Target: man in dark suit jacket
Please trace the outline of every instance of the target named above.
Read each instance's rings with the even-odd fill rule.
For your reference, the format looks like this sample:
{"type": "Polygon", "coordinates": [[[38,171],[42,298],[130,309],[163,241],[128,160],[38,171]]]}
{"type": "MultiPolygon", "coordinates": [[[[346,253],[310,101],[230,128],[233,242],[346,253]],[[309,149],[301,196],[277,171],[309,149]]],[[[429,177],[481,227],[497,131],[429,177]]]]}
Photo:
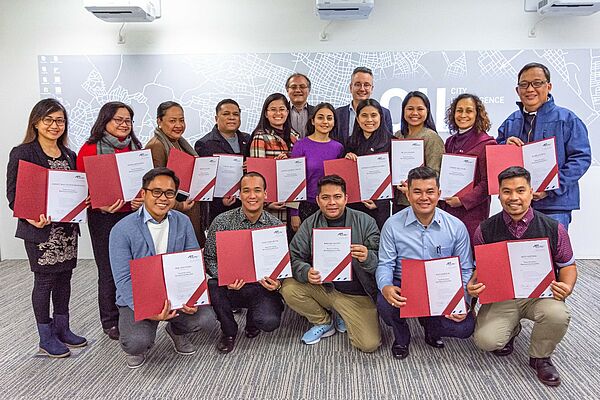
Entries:
{"type": "MultiPolygon", "coordinates": [[[[353,71],[349,88],[352,95],[352,102],[349,104],[336,109],[335,122],[335,127],[331,134],[332,138],[340,142],[346,147],[347,142],[352,133],[356,116],[356,108],[361,100],[370,99],[373,88],[373,75],[372,70],[366,67],[357,67],[353,71]]],[[[382,107],[383,112],[382,119],[383,124],[386,126],[390,133],[393,133],[392,119],[390,111],[386,108],[382,107]]]]}
{"type": "Polygon", "coordinates": [[[308,104],[307,99],[310,93],[311,87],[311,81],[307,76],[301,73],[294,73],[286,80],[286,89],[290,102],[290,119],[292,127],[303,139],[306,135],[306,125],[314,109],[314,106],[308,104]]]}
{"type": "MultiPolygon", "coordinates": [[[[239,130],[241,124],[240,109],[239,105],[235,100],[229,99],[224,99],[217,104],[215,119],[216,123],[212,130],[196,142],[194,147],[199,156],[203,157],[210,156],[217,154],[234,154],[247,155],[250,142],[250,135],[239,130]]],[[[240,206],[240,201],[234,197],[230,196],[225,198],[215,198],[209,205],[209,213],[208,224],[210,224],[214,218],[221,213],[240,206]]]]}

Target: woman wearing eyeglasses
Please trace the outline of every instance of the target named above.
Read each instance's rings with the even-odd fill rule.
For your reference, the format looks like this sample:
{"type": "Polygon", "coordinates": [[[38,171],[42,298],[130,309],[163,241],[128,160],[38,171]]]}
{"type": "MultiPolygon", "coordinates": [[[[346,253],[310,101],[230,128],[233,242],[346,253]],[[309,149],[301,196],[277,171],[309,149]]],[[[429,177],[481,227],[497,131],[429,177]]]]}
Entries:
{"type": "MultiPolygon", "coordinates": [[[[157,123],[158,127],[154,130],[154,135],[146,145],[145,148],[151,150],[154,167],[166,167],[171,149],[175,148],[186,153],[194,156],[198,156],[195,150],[183,136],[186,126],[183,109],[181,105],[173,101],[168,101],[160,104],[157,109],[157,123]]],[[[182,212],[190,218],[200,247],[203,248],[206,240],[202,215],[202,203],[191,200],[185,200],[183,201],[176,201],[174,209],[182,212]]]]}
{"type": "MultiPolygon", "coordinates": [[[[31,270],[34,274],[34,282],[32,294],[32,304],[40,339],[39,345],[40,353],[56,358],[70,356],[69,347],[81,347],[87,345],[86,339],[71,332],[69,326],[69,307],[72,271],[77,264],[78,237],[79,229],[77,224],[52,222],[43,213],[38,220],[30,220],[18,219],[16,237],[23,239],[31,270]],[[50,317],[50,303],[52,299],[53,318],[50,317]]],[[[11,150],[7,171],[7,196],[10,208],[14,210],[18,168],[20,159],[49,169],[60,170],[74,170],[76,166],[76,154],[67,147],[68,139],[67,135],[68,121],[65,108],[55,99],[44,99],[37,103],[31,111],[25,137],[22,144],[11,150]]]]}
{"type": "MultiPolygon", "coordinates": [[[[95,260],[98,270],[98,298],[100,317],[103,330],[113,340],[119,340],[118,319],[119,315],[115,300],[116,290],[109,259],[109,237],[110,231],[115,224],[124,217],[140,207],[143,202],[143,198],[137,198],[128,203],[118,200],[113,205],[88,210],[88,224],[95,260]]],[[[85,172],[85,157],[106,154],[117,154],[141,149],[142,145],[135,135],[132,128],[134,114],[131,107],[121,102],[110,102],[103,105],[91,130],[91,135],[81,148],[77,157],[77,170],[85,172]]]]}

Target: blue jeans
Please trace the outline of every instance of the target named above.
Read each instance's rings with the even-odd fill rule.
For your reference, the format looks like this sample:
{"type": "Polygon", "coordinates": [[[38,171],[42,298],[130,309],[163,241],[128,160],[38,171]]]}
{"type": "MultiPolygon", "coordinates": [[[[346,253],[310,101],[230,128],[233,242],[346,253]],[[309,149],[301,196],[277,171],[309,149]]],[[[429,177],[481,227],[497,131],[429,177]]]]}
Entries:
{"type": "Polygon", "coordinates": [[[564,212],[544,212],[545,215],[557,221],[563,225],[567,231],[572,218],[571,215],[571,211],[566,211],[564,212]]]}

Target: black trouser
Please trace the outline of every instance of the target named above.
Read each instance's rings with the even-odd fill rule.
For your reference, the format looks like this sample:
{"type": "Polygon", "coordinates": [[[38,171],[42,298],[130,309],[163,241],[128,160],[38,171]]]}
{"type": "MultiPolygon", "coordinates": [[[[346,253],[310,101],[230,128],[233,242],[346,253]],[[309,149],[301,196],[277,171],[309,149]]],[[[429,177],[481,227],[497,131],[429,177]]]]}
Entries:
{"type": "Polygon", "coordinates": [[[267,332],[275,330],[279,327],[283,308],[283,302],[279,293],[275,291],[271,292],[264,288],[258,283],[247,283],[239,290],[231,290],[224,286],[218,286],[218,279],[209,279],[208,286],[212,306],[217,318],[221,325],[221,330],[225,336],[237,336],[238,326],[234,318],[232,308],[247,308],[246,323],[246,329],[251,328],[257,328],[267,332]]]}
{"type": "Polygon", "coordinates": [[[65,315],[69,313],[69,304],[71,292],[71,284],[72,270],[66,270],[68,271],[47,273],[41,272],[34,272],[34,284],[32,292],[32,302],[35,319],[38,324],[46,324],[50,323],[50,299],[52,299],[53,310],[55,314],[65,315]]]}
{"type": "Polygon", "coordinates": [[[129,214],[128,212],[106,213],[96,210],[90,210],[88,213],[88,224],[95,261],[98,269],[98,300],[101,323],[104,329],[108,329],[114,326],[118,326],[119,314],[116,304],[116,289],[110,264],[109,251],[109,237],[111,229],[116,223],[129,214]]]}

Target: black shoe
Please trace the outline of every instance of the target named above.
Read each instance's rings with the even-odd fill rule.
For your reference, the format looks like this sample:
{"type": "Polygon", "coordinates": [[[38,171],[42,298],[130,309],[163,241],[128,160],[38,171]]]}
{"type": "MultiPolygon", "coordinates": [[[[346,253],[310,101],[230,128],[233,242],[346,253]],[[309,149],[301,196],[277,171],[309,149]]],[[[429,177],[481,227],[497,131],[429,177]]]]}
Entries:
{"type": "Polygon", "coordinates": [[[397,359],[405,359],[409,354],[409,345],[394,345],[396,344],[392,345],[391,350],[393,357],[397,359]]]}
{"type": "Polygon", "coordinates": [[[441,338],[429,337],[431,336],[425,335],[425,341],[429,346],[440,349],[445,347],[445,345],[441,338]]]}
{"type": "Polygon", "coordinates": [[[232,351],[234,349],[235,345],[235,336],[227,336],[223,335],[220,340],[217,346],[218,351],[222,353],[228,353],[232,351]]]}
{"type": "Polygon", "coordinates": [[[514,349],[514,343],[515,339],[519,334],[520,333],[522,328],[521,324],[519,324],[517,329],[517,333],[512,337],[502,349],[494,350],[493,353],[497,356],[503,357],[512,354],[512,353],[514,349]]]}
{"type": "Polygon", "coordinates": [[[119,326],[114,326],[110,328],[104,328],[103,330],[105,334],[107,334],[110,339],[115,340],[119,340],[120,334],[118,327],[119,326]]]}
{"type": "Polygon", "coordinates": [[[251,339],[257,337],[261,332],[262,331],[258,328],[250,327],[246,327],[245,330],[245,335],[246,337],[251,339]]]}
{"type": "Polygon", "coordinates": [[[237,314],[241,313],[242,311],[242,309],[240,308],[232,308],[232,313],[237,314]]]}
{"type": "Polygon", "coordinates": [[[529,365],[536,370],[538,379],[545,385],[554,387],[560,385],[561,382],[559,374],[557,370],[553,365],[550,357],[544,358],[534,358],[530,357],[529,361],[529,365]]]}

